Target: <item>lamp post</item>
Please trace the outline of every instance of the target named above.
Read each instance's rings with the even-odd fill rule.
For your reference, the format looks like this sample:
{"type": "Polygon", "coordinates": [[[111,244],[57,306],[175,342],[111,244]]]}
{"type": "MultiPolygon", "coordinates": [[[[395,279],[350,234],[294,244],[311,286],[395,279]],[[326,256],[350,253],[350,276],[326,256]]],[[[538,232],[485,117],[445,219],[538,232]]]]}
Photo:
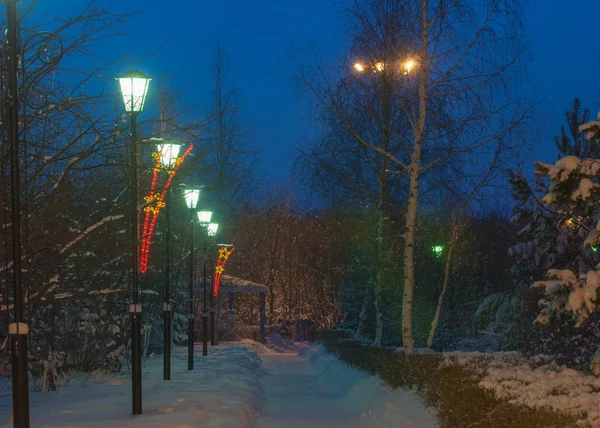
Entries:
{"type": "Polygon", "coordinates": [[[151,78],[138,71],[131,71],[118,78],[126,112],[130,114],[131,122],[130,164],[131,178],[131,211],[132,233],[131,245],[132,259],[132,302],[129,307],[131,322],[132,375],[132,411],[135,416],[142,413],[142,359],[141,333],[142,307],[139,301],[139,292],[138,273],[139,263],[138,259],[139,243],[138,198],[138,173],[137,168],[138,164],[137,147],[137,116],[142,112],[151,78]]]}
{"type": "Polygon", "coordinates": [[[23,310],[24,305],[21,278],[20,189],[19,164],[19,121],[18,68],[19,64],[18,39],[18,22],[16,6],[16,0],[7,0],[6,5],[7,25],[6,42],[8,65],[8,138],[10,146],[11,172],[11,192],[13,281],[14,321],[9,325],[12,371],[12,388],[14,423],[15,428],[30,428],[29,404],[27,349],[28,325],[24,323],[23,310]]]}
{"type": "Polygon", "coordinates": [[[194,366],[194,349],[195,315],[194,288],[194,278],[195,274],[194,269],[195,260],[194,253],[194,222],[195,224],[194,211],[198,203],[200,189],[185,189],[184,193],[186,204],[190,211],[191,235],[190,243],[189,276],[189,303],[188,326],[188,370],[193,370],[194,366]]]}
{"type": "MultiPolygon", "coordinates": [[[[214,288],[215,271],[214,262],[214,251],[211,250],[211,282],[210,305],[210,326],[211,346],[216,346],[218,343],[216,339],[215,307],[214,288]]],[[[212,238],[211,247],[214,242],[214,240],[218,231],[218,224],[214,223],[209,225],[208,231],[208,235],[212,238]]]]}
{"type": "MultiPolygon", "coordinates": [[[[164,292],[163,315],[163,345],[164,349],[163,364],[163,380],[170,380],[171,350],[171,331],[172,317],[170,271],[171,259],[171,204],[172,200],[170,191],[168,188],[166,192],[165,218],[166,226],[165,243],[164,292]]],[[[166,143],[157,144],[157,150],[160,155],[161,163],[170,173],[175,165],[181,148],[181,144],[164,142],[166,143]]]]}
{"type": "MultiPolygon", "coordinates": [[[[203,247],[203,313],[202,317],[203,333],[202,337],[203,341],[203,356],[208,356],[208,315],[207,292],[207,238],[203,237],[204,242],[203,247]]],[[[198,219],[203,229],[209,230],[210,222],[213,213],[209,211],[200,211],[198,214],[198,219]]]]}

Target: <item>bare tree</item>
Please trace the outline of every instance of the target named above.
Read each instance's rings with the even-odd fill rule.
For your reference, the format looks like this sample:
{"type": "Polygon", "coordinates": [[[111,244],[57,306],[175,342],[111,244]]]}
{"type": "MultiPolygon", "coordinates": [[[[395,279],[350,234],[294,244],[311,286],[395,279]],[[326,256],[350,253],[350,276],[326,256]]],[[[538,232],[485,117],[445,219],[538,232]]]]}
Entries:
{"type": "MultiPolygon", "coordinates": [[[[520,132],[529,112],[530,105],[513,97],[511,82],[519,75],[523,50],[521,1],[516,0],[487,0],[482,4],[467,0],[422,0],[411,2],[396,0],[356,0],[348,9],[353,34],[366,48],[360,58],[353,57],[345,58],[343,68],[309,67],[298,65],[298,76],[301,82],[330,113],[338,118],[359,144],[389,161],[390,174],[402,176],[409,182],[406,203],[403,264],[404,268],[404,290],[402,312],[403,339],[405,352],[410,355],[414,349],[412,313],[415,284],[414,250],[421,183],[436,179],[434,171],[456,165],[446,176],[457,189],[481,179],[488,171],[487,164],[494,161],[495,154],[500,147],[501,163],[511,156],[511,150],[522,143],[520,132]],[[348,113],[348,105],[364,105],[365,96],[347,83],[351,78],[348,68],[354,62],[356,75],[379,74],[395,82],[393,97],[401,107],[406,127],[391,126],[385,131],[398,140],[399,151],[394,152],[381,146],[348,113]],[[385,36],[391,33],[402,35],[391,39],[385,36]],[[340,96],[340,86],[345,89],[340,96]]],[[[375,111],[367,106],[366,111],[375,111]]]]}
{"type": "MultiPolygon", "coordinates": [[[[70,348],[69,363],[85,361],[90,366],[114,363],[123,353],[127,339],[122,323],[125,316],[124,306],[127,272],[128,227],[123,215],[130,201],[125,197],[126,149],[129,139],[129,129],[115,81],[115,62],[123,58],[104,59],[97,48],[108,39],[124,39],[128,22],[137,12],[118,12],[113,1],[89,0],[55,18],[36,14],[35,3],[26,11],[22,25],[22,41],[30,40],[22,58],[24,85],[20,91],[21,118],[23,125],[20,137],[22,143],[23,241],[23,261],[25,297],[33,333],[31,337],[41,354],[33,357],[47,361],[70,348]],[[50,55],[55,51],[42,49],[45,42],[55,40],[33,35],[41,30],[54,32],[63,42],[64,56],[56,66],[39,68],[40,58],[34,54],[50,55]],[[94,296],[78,306],[66,303],[56,308],[58,297],[84,296],[94,296]],[[122,290],[120,299],[109,298],[109,293],[90,293],[102,290],[122,290]],[[102,344],[99,338],[111,337],[102,344]]],[[[7,152],[4,143],[0,152],[0,239],[9,246],[11,225],[6,214],[9,210],[7,194],[7,152]]],[[[12,308],[5,277],[12,264],[6,251],[0,257],[3,311],[12,308]]],[[[195,133],[193,125],[182,120],[185,115],[180,108],[169,120],[180,133],[195,133]]],[[[158,118],[151,118],[139,123],[142,141],[158,118]]],[[[6,136],[6,121],[1,121],[0,134],[6,136]]]]}

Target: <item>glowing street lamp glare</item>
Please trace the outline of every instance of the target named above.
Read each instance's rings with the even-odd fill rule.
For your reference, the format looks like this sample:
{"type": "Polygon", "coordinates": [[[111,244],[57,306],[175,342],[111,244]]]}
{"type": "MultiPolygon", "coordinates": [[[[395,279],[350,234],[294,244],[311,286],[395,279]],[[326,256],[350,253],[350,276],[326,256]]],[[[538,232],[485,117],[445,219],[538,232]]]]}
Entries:
{"type": "Polygon", "coordinates": [[[354,67],[357,71],[362,72],[366,69],[364,67],[360,62],[359,64],[358,62],[354,64],[354,67]]]}
{"type": "Polygon", "coordinates": [[[208,211],[200,211],[197,213],[198,217],[199,223],[204,224],[204,225],[209,224],[212,217],[212,212],[208,211]]]}
{"type": "Polygon", "coordinates": [[[443,245],[436,245],[431,247],[434,254],[436,257],[437,258],[441,257],[442,253],[443,253],[444,247],[443,245]]]}
{"type": "Polygon", "coordinates": [[[140,113],[143,109],[149,85],[151,78],[138,71],[131,71],[122,76],[117,78],[120,86],[125,109],[129,113],[140,113]]]}
{"type": "Polygon", "coordinates": [[[376,71],[380,72],[384,70],[384,64],[383,62],[379,62],[375,64],[375,67],[376,71]]]}
{"type": "Polygon", "coordinates": [[[208,235],[212,237],[216,236],[218,229],[219,225],[216,223],[211,223],[208,225],[207,232],[208,230],[208,235]]]}
{"type": "Polygon", "coordinates": [[[413,60],[409,60],[404,63],[404,69],[405,69],[407,73],[411,71],[414,67],[415,65],[415,61],[413,60]]]}
{"type": "Polygon", "coordinates": [[[157,149],[160,154],[161,160],[162,165],[167,168],[171,168],[175,166],[181,148],[181,144],[171,143],[164,144],[158,144],[157,149]]]}
{"type": "Polygon", "coordinates": [[[199,189],[185,189],[184,191],[184,195],[187,207],[191,209],[197,208],[196,207],[198,202],[200,191],[199,189]]]}

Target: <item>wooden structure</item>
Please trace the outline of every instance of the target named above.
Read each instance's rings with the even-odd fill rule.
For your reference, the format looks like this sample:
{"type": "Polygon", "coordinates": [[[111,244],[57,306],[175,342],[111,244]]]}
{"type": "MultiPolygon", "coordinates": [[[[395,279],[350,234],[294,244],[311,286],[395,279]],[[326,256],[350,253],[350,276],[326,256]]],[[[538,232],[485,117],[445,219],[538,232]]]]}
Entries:
{"type": "Polygon", "coordinates": [[[245,294],[258,293],[260,297],[260,330],[261,340],[264,344],[266,336],[266,324],[265,305],[266,295],[270,290],[264,285],[228,275],[222,275],[220,281],[219,290],[219,294],[228,295],[229,299],[229,309],[233,310],[235,307],[235,294],[245,294]]]}

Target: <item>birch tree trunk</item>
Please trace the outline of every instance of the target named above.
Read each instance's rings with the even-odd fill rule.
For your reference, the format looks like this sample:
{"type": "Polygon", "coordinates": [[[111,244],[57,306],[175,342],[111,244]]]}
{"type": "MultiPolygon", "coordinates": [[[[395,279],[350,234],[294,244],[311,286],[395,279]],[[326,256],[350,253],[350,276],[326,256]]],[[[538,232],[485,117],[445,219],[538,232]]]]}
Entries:
{"type": "Polygon", "coordinates": [[[435,315],[431,325],[431,328],[427,343],[427,351],[431,350],[433,341],[437,328],[438,327],[444,300],[446,293],[450,275],[451,267],[451,261],[454,242],[451,242],[449,246],[448,252],[445,264],[444,279],[443,277],[442,289],[438,299],[438,303],[435,315]]]}
{"type": "Polygon", "coordinates": [[[427,104],[428,100],[427,85],[427,79],[428,37],[429,27],[427,11],[429,0],[421,0],[421,44],[420,55],[422,62],[419,66],[419,93],[418,122],[414,134],[414,144],[409,172],[410,184],[406,222],[404,262],[404,288],[402,314],[402,325],[403,345],[405,354],[410,355],[414,353],[414,341],[412,327],[412,313],[414,293],[414,245],[416,226],[416,220],[418,199],[421,157],[423,138],[427,116],[427,104]]]}

